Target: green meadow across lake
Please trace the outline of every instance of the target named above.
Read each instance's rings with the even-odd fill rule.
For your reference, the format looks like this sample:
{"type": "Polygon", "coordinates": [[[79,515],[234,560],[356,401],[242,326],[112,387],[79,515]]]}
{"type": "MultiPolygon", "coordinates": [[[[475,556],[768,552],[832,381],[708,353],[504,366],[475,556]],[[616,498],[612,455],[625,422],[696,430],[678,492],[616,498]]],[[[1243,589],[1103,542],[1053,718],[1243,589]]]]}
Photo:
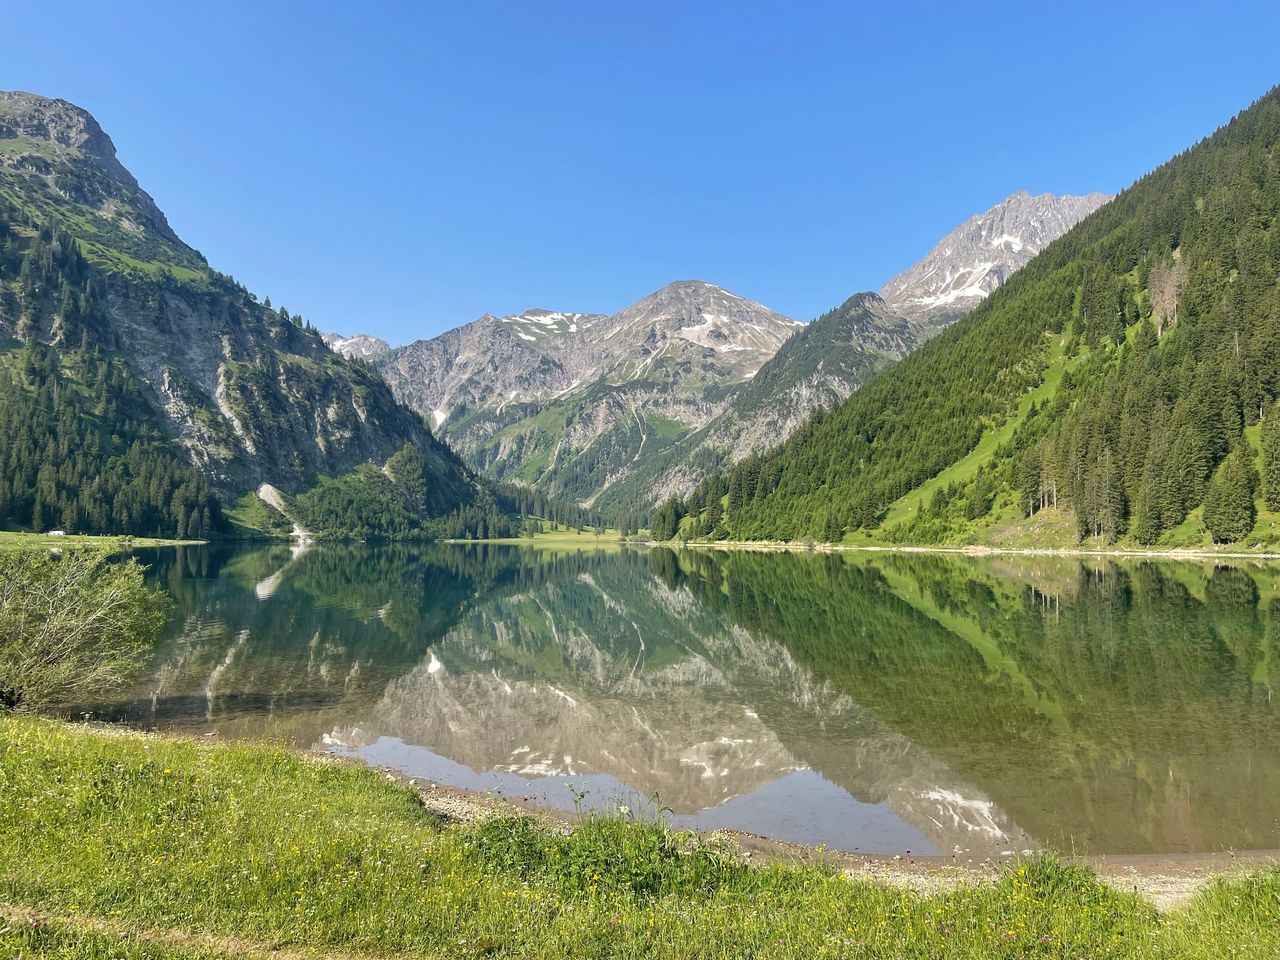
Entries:
{"type": "Polygon", "coordinates": [[[996,861],[1044,849],[1070,854],[1171,856],[1280,849],[1280,707],[1272,696],[1280,664],[1280,566],[1248,561],[1196,563],[1085,558],[903,554],[794,554],[626,549],[611,552],[547,553],[507,545],[191,546],[138,552],[176,606],[146,674],[132,689],[66,712],[171,733],[285,741],[299,747],[352,756],[440,784],[525,799],[558,809],[665,811],[678,826],[731,829],[849,852],[996,861]]]}

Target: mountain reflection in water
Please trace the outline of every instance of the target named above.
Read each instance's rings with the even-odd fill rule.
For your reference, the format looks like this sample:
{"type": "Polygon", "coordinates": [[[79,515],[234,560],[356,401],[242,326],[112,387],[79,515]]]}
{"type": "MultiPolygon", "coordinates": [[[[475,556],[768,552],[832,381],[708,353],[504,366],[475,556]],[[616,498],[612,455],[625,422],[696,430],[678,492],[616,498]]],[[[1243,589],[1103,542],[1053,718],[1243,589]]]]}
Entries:
{"type": "Polygon", "coordinates": [[[317,545],[310,548],[214,546],[146,552],[151,578],[175,596],[175,614],[147,677],[121,701],[85,706],[97,715],[151,728],[239,737],[270,737],[355,755],[454,786],[502,791],[570,809],[575,790],[587,790],[587,806],[649,808],[657,797],[679,825],[734,828],[847,850],[985,855],[1042,846],[1096,853],[1176,852],[1279,847],[1280,730],[1271,697],[1277,571],[1269,566],[878,554],[812,555],[631,550],[562,554],[495,546],[317,545]]]}

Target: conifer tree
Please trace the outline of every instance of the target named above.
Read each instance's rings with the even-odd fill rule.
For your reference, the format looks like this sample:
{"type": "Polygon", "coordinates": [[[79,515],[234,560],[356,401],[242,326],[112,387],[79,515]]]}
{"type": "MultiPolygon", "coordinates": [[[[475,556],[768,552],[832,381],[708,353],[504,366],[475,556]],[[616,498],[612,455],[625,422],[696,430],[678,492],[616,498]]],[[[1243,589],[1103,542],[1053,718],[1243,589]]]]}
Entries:
{"type": "Polygon", "coordinates": [[[1162,533],[1160,508],[1158,500],[1159,494],[1158,487],[1153,477],[1147,476],[1140,485],[1135,499],[1132,522],[1132,534],[1140,544],[1147,546],[1155,544],[1162,533]]]}
{"type": "Polygon", "coordinates": [[[1238,449],[1228,456],[1211,482],[1204,503],[1204,522],[1215,543],[1237,542],[1248,536],[1256,519],[1254,499],[1258,478],[1251,464],[1238,449]]]}
{"type": "Polygon", "coordinates": [[[1261,432],[1263,474],[1262,478],[1265,502],[1268,510],[1280,511],[1280,401],[1273,406],[1271,413],[1262,423],[1261,432]]]}

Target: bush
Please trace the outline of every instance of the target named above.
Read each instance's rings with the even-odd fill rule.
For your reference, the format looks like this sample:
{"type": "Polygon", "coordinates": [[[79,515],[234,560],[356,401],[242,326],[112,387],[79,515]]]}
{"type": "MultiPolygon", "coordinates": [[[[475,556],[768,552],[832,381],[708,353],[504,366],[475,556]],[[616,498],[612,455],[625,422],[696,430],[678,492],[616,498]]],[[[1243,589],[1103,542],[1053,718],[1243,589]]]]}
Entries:
{"type": "Polygon", "coordinates": [[[167,597],[144,586],[142,567],[135,560],[113,561],[109,549],[60,552],[27,550],[0,553],[0,708],[39,708],[71,702],[92,692],[96,695],[124,684],[141,664],[167,614],[167,597]]]}
{"type": "Polygon", "coordinates": [[[672,830],[661,822],[639,822],[612,817],[587,816],[567,835],[532,817],[520,816],[487,820],[466,837],[469,849],[495,873],[516,875],[525,882],[544,882],[568,896],[606,892],[624,893],[643,898],[654,898],[674,893],[711,892],[743,881],[748,868],[731,848],[691,833],[672,830]]]}

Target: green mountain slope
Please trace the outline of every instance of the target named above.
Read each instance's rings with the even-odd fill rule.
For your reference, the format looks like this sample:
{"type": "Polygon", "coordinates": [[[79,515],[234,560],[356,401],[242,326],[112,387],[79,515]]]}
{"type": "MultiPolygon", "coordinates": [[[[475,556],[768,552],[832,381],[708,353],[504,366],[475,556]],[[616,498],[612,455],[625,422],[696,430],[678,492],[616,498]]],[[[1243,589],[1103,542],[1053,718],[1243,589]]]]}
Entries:
{"type": "MultiPolygon", "coordinates": [[[[864,537],[922,542],[1097,540],[1176,545],[1225,541],[1253,542],[1275,526],[1262,507],[1280,504],[1280,469],[1260,489],[1250,467],[1258,458],[1246,431],[1271,417],[1280,386],[1280,227],[1280,92],[1273,91],[1207,139],[1145,177],[1049,246],[973,312],[774,451],[748,461],[663,512],[663,526],[674,529],[685,512],[703,514],[694,532],[741,538],[864,537]],[[725,507],[712,525],[705,514],[712,501],[725,507]]],[[[1264,463],[1278,463],[1274,431],[1258,430],[1264,463]]]]}
{"type": "Polygon", "coordinates": [[[301,496],[324,480],[358,492],[357,518],[310,506],[307,512],[322,530],[392,534],[486,500],[474,477],[413,412],[397,403],[375,370],[333,354],[310,326],[210,268],[202,255],[179,240],[154,202],[119,162],[110,139],[87,112],[71,104],[23,93],[0,93],[0,414],[10,426],[0,444],[0,522],[29,527],[63,526],[79,531],[189,535],[226,530],[220,506],[267,485],[301,496]],[[404,450],[398,474],[380,468],[404,450]]]}

